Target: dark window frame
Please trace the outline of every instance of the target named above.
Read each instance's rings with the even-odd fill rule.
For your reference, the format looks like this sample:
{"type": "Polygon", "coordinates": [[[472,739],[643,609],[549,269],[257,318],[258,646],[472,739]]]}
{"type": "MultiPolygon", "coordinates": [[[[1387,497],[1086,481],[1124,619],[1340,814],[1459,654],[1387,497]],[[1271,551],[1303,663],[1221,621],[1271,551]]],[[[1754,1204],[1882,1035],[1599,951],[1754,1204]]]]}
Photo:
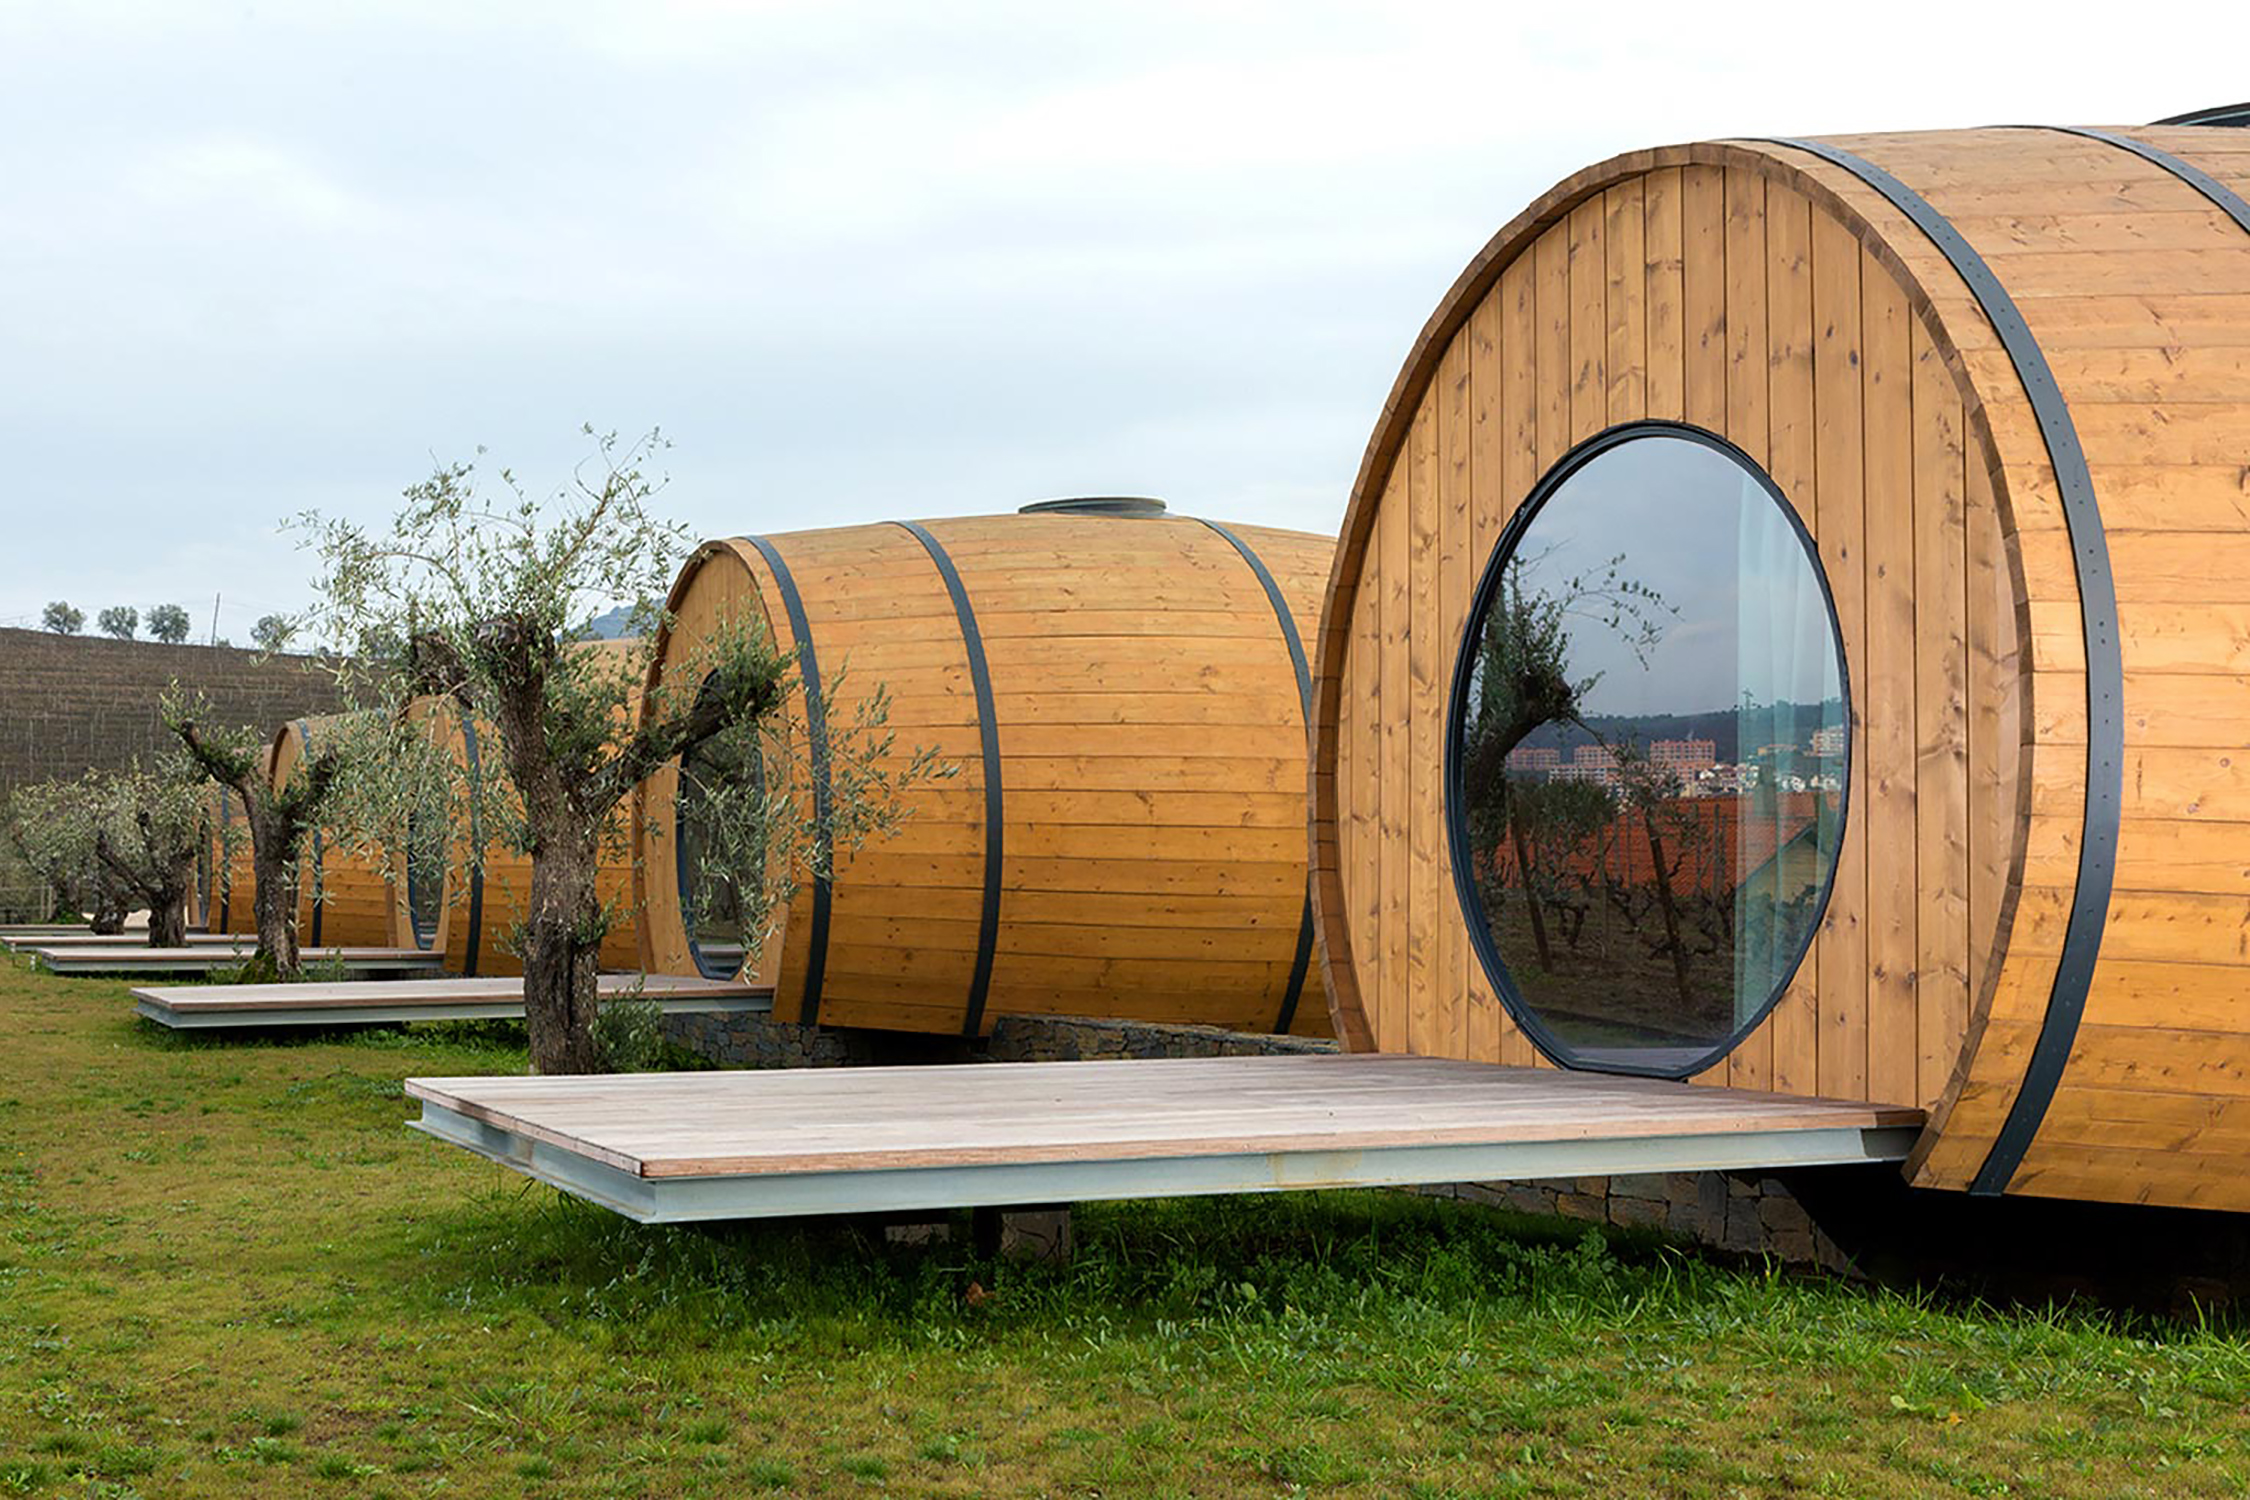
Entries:
{"type": "Polygon", "coordinates": [[[1795,980],[1824,923],[1844,849],[1851,839],[1851,787],[1857,735],[1848,651],[1832,591],[1815,542],[1789,498],[1761,465],[1721,435],[1686,423],[1652,419],[1614,425],[1578,443],[1540,477],[1497,538],[1473,594],[1455,660],[1447,706],[1444,749],[1444,813],[1458,912],[1468,929],[1473,953],[1510,1017],[1545,1057],[1566,1070],[1685,1080],[1725,1059],[1761,1027],[1795,980]],[[1491,925],[1469,872],[1473,862],[1467,827],[1468,790],[1463,783],[1462,737],[1481,625],[1494,602],[1512,555],[1548,501],[1594,458],[1634,441],[1659,436],[1687,440],[1717,451],[1758,482],[1792,529],[1819,589],[1837,662],[1845,744],[1836,823],[1838,839],[1802,940],[1783,977],[1749,1019],[1691,1062],[1665,1068],[1583,1056],[1548,1028],[1517,985],[1493,938],[1491,925]]]}

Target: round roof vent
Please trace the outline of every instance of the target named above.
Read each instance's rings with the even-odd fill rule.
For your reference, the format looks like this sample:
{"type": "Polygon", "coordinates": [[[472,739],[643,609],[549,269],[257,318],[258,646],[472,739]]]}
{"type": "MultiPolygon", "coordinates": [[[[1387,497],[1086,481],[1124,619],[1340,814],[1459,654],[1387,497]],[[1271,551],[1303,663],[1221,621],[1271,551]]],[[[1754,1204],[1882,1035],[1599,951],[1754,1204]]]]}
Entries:
{"type": "Polygon", "coordinates": [[[1099,515],[1142,518],[1165,515],[1167,508],[1163,500],[1146,497],[1120,496],[1090,496],[1054,499],[1028,504],[1018,508],[1021,514],[1099,515]]]}

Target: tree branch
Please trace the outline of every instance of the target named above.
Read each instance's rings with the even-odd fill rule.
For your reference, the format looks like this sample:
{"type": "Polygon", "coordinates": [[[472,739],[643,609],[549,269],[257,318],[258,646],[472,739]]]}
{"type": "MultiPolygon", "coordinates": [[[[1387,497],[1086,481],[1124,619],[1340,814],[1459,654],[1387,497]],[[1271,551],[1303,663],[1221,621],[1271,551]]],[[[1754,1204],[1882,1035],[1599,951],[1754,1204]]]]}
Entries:
{"type": "Polygon", "coordinates": [[[686,715],[642,724],[627,740],[603,770],[597,782],[598,806],[607,806],[635,784],[646,779],[673,757],[686,753],[738,721],[761,719],[780,699],[780,685],[770,683],[757,691],[748,704],[737,704],[725,693],[701,693],[686,715]]]}
{"type": "Polygon", "coordinates": [[[111,846],[106,830],[96,833],[94,850],[97,860],[110,870],[113,876],[125,885],[144,895],[148,894],[148,883],[139,872],[117,855],[111,846]]]}
{"type": "Polygon", "coordinates": [[[439,631],[419,631],[408,641],[409,685],[415,692],[450,697],[472,712],[479,708],[468,668],[454,642],[439,631]]]}
{"type": "Polygon", "coordinates": [[[235,790],[248,801],[252,759],[249,755],[205,739],[198,724],[192,718],[174,720],[171,727],[192,759],[212,778],[235,790]]]}

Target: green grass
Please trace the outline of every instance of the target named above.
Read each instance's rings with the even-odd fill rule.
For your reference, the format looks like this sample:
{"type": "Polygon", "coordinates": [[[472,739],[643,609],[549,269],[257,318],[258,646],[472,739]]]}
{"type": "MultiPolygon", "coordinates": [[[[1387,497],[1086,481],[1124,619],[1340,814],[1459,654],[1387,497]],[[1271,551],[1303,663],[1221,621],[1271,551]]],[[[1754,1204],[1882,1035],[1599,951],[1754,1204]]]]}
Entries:
{"type": "Polygon", "coordinates": [[[2231,1331],[2066,1312],[1997,1314],[1819,1280],[1740,1271],[1646,1241],[1605,1239],[1403,1195],[1361,1194],[1090,1207],[1079,1216],[1080,1255],[1064,1268],[974,1264],[958,1245],[905,1250],[845,1224],[641,1229],[406,1131],[402,1076],[521,1069],[515,1034],[474,1029],[247,1043],[167,1039],[132,1022],[123,984],[35,977],[11,965],[0,980],[0,1496],[905,1495],[964,1496],[2127,1496],[2232,1494],[2250,1487],[2250,1345],[2231,1331]]]}

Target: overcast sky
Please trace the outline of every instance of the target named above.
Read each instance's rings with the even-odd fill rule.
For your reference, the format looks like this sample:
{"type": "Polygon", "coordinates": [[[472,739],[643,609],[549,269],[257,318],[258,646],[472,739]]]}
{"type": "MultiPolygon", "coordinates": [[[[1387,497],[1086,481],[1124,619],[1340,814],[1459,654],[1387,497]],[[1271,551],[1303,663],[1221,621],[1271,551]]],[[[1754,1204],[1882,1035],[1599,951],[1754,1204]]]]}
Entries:
{"type": "Polygon", "coordinates": [[[995,510],[1062,493],[1151,493],[1209,516],[1333,530],[1374,416],[1413,335],[1462,264],[1519,207],[1564,174],[1622,149],[1687,139],[2046,120],[2123,123],[2248,96],[2240,8],[2145,5],[2092,19],[1958,3],[1935,6],[1238,5],[566,3],[0,3],[0,421],[8,434],[0,624],[34,623],[41,605],[177,602],[240,643],[257,614],[302,604],[306,565],[274,523],[305,506],[380,520],[409,481],[480,444],[544,487],[584,454],[579,424],[670,434],[668,511],[708,534],[995,510]]]}

